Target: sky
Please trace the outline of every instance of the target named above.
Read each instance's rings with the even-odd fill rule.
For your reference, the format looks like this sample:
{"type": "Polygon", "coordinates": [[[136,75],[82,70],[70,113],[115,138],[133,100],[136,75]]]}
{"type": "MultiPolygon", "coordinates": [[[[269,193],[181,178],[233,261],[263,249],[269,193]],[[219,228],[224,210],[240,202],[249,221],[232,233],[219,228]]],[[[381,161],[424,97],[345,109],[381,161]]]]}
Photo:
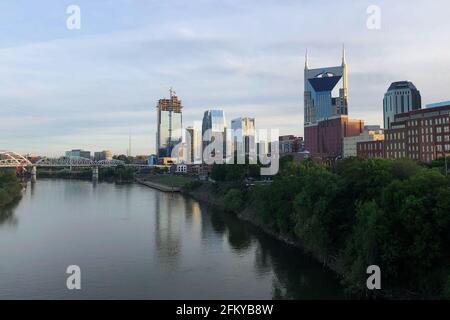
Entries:
{"type": "Polygon", "coordinates": [[[67,150],[79,148],[92,151],[110,149],[116,154],[126,153],[131,132],[132,155],[155,153],[156,105],[159,98],[167,97],[172,86],[184,103],[183,127],[201,120],[205,109],[224,108],[227,121],[240,116],[255,117],[259,129],[279,129],[281,134],[303,135],[303,73],[305,49],[309,52],[311,68],[340,65],[342,44],[345,43],[349,73],[349,117],[364,119],[367,124],[382,124],[382,98],[392,81],[411,80],[421,92],[423,105],[450,99],[450,2],[446,0],[349,1],[299,0],[94,0],[6,0],[0,2],[0,150],[60,157],[67,150]],[[66,13],[68,5],[78,5],[80,9],[80,29],[68,29],[66,23],[71,14],[66,13]],[[374,4],[381,9],[380,29],[369,29],[367,7],[374,4]]]}

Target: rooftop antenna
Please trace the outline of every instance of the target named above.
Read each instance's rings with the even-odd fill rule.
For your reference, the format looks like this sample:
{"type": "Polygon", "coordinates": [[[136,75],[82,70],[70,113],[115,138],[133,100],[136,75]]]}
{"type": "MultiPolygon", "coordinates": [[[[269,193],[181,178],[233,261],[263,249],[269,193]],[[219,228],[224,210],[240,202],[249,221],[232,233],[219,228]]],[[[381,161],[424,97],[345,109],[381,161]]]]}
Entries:
{"type": "Polygon", "coordinates": [[[305,69],[306,71],[309,67],[308,54],[308,49],[306,49],[305,58],[305,69]]]}
{"type": "Polygon", "coordinates": [[[342,49],[342,66],[346,65],[346,56],[345,45],[343,42],[342,49]]]}

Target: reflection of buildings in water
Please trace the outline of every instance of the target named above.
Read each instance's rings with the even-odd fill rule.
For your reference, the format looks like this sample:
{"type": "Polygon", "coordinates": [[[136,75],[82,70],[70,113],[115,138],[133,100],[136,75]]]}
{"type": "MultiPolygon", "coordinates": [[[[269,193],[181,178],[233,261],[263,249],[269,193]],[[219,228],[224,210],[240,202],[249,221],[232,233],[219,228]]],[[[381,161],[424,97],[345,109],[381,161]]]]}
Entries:
{"type": "Polygon", "coordinates": [[[180,196],[161,192],[157,192],[155,199],[155,237],[156,249],[158,256],[166,267],[174,268],[178,264],[178,260],[181,250],[181,228],[183,215],[186,211],[184,199],[180,196]]]}
{"type": "MultiPolygon", "coordinates": [[[[87,199],[92,197],[92,182],[90,181],[78,180],[62,179],[60,180],[55,180],[54,183],[48,184],[46,187],[49,189],[45,192],[49,192],[53,193],[50,189],[63,189],[64,202],[68,203],[74,203],[74,201],[80,201],[77,199],[83,199],[83,198],[87,199]]],[[[58,194],[60,192],[55,192],[58,194]]]]}
{"type": "Polygon", "coordinates": [[[186,223],[188,225],[197,225],[201,224],[201,211],[200,204],[196,201],[189,199],[185,198],[186,204],[186,213],[185,211],[186,223]]]}

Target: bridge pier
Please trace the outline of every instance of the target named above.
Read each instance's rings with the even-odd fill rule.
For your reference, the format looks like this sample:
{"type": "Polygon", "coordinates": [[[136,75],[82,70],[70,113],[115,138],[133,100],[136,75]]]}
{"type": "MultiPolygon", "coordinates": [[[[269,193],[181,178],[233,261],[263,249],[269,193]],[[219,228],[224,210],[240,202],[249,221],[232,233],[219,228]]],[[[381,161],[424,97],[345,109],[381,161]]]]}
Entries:
{"type": "Polygon", "coordinates": [[[37,170],[36,166],[32,166],[31,173],[31,182],[36,182],[37,178],[37,170]]]}
{"type": "Polygon", "coordinates": [[[99,177],[99,170],[98,166],[94,166],[92,169],[92,179],[95,181],[97,181],[99,177]]]}

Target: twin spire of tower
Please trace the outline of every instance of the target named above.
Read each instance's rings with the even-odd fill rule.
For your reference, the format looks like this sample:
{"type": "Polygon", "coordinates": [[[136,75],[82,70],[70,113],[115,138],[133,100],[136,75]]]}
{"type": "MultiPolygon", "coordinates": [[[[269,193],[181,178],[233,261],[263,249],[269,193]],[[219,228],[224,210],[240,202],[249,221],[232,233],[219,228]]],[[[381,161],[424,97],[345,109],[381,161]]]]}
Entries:
{"type": "MultiPolygon", "coordinates": [[[[345,46],[343,43],[342,50],[342,66],[346,66],[346,55],[345,46]]],[[[305,70],[308,70],[309,68],[309,62],[308,49],[306,49],[305,58],[305,70]]]]}

